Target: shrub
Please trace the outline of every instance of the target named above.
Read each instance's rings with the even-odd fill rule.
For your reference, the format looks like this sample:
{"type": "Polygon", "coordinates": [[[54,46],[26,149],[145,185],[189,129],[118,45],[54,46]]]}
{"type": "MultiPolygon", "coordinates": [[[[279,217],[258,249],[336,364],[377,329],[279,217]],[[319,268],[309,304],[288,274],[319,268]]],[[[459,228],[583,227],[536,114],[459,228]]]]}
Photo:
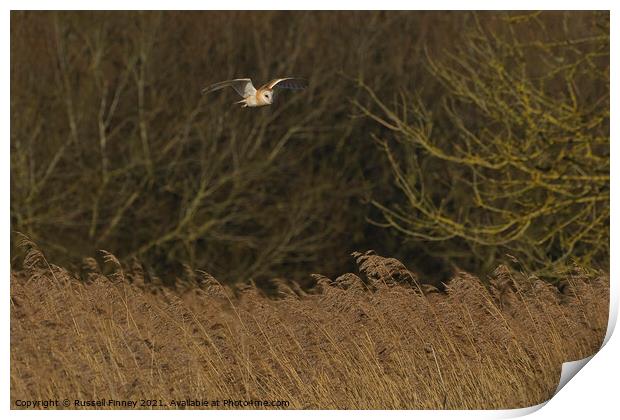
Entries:
{"type": "Polygon", "coordinates": [[[587,264],[607,264],[609,254],[609,14],[602,13],[583,20],[580,15],[481,15],[462,38],[456,53],[450,52],[438,58],[428,55],[427,69],[444,87],[441,106],[432,109],[420,95],[404,91],[393,104],[380,97],[372,86],[360,81],[374,105],[357,104],[359,109],[385,129],[374,137],[387,158],[401,197],[394,203],[378,197],[372,202],[381,212],[380,225],[396,229],[404,237],[433,246],[454,261],[469,268],[488,270],[507,252],[518,255],[520,260],[533,268],[553,271],[552,265],[561,265],[572,258],[587,264]]]}

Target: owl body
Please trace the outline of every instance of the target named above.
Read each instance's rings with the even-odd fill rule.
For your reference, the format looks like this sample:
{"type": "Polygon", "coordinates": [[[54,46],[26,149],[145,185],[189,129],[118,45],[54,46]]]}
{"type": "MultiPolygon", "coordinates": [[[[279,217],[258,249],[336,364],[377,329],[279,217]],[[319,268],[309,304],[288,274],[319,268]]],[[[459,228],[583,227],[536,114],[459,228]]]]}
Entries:
{"type": "Polygon", "coordinates": [[[228,86],[233,87],[237,93],[243,97],[243,99],[234,103],[242,104],[242,107],[260,107],[273,104],[276,89],[283,89],[300,90],[307,87],[307,82],[302,78],[285,78],[275,79],[257,89],[253,85],[249,78],[243,79],[236,79],[217,83],[208,87],[203,90],[203,94],[222,89],[228,86]]]}
{"type": "Polygon", "coordinates": [[[265,87],[261,87],[261,88],[257,90],[255,94],[247,97],[236,103],[241,103],[244,105],[241,107],[258,107],[270,105],[273,103],[274,93],[273,89],[269,89],[265,87]]]}

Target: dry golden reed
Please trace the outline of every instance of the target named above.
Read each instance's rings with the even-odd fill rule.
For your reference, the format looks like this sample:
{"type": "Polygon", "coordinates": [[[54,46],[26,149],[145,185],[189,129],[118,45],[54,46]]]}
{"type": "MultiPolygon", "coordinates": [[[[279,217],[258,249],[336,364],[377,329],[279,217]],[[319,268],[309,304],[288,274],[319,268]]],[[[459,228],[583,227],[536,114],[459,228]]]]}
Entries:
{"type": "Polygon", "coordinates": [[[559,288],[501,265],[487,283],[464,272],[457,273],[442,291],[424,285],[398,261],[369,253],[355,255],[360,273],[348,273],[334,280],[315,274],[316,288],[304,291],[279,279],[275,296],[268,297],[252,284],[232,289],[206,273],[195,271],[186,283],[174,290],[145,283],[141,270],[119,266],[112,255],[105,253],[104,276],[94,258],[84,263],[90,269],[86,282],[60,267],[32,263],[27,270],[11,273],[11,396],[13,407],[16,399],[155,399],[164,401],[191,399],[288,400],[290,409],[319,408],[363,409],[512,408],[534,405],[550,398],[557,385],[562,362],[590,356],[600,347],[607,326],[609,286],[607,274],[574,269],[559,288]]]}

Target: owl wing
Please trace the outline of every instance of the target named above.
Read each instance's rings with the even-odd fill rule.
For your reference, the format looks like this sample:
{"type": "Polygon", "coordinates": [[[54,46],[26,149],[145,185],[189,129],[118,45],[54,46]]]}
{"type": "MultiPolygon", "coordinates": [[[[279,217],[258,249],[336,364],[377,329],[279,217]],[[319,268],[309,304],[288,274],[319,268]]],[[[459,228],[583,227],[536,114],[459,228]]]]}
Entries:
{"type": "Polygon", "coordinates": [[[290,77],[284,78],[274,79],[260,88],[275,89],[283,89],[300,90],[305,89],[308,85],[308,80],[301,78],[295,78],[290,77]]]}
{"type": "Polygon", "coordinates": [[[242,79],[235,79],[221,82],[213,84],[207,87],[202,90],[202,94],[205,94],[222,89],[229,86],[233,88],[240,95],[244,98],[251,96],[256,94],[256,90],[252,83],[251,79],[247,78],[242,79]]]}

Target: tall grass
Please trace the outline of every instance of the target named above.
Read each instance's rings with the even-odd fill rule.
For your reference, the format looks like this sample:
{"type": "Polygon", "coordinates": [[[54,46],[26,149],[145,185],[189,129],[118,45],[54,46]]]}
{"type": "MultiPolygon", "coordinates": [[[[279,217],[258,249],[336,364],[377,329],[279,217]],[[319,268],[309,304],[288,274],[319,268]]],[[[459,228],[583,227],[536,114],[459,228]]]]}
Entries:
{"type": "MultiPolygon", "coordinates": [[[[271,299],[251,284],[234,288],[223,285],[206,272],[190,272],[176,290],[145,283],[142,271],[121,266],[110,253],[101,269],[90,259],[88,281],[83,282],[64,269],[47,263],[33,264],[11,276],[11,400],[22,399],[156,399],[168,404],[174,399],[288,400],[291,408],[374,408],[512,408],[533,405],[550,398],[558,382],[562,362],[590,356],[600,347],[606,329],[608,306],[608,279],[605,274],[575,269],[558,288],[526,274],[500,266],[486,285],[466,272],[458,273],[442,291],[426,286],[396,260],[369,253],[357,255],[359,274],[347,273],[334,280],[315,274],[316,287],[305,291],[281,280],[271,299]]],[[[45,258],[39,253],[30,259],[45,258]]]]}

